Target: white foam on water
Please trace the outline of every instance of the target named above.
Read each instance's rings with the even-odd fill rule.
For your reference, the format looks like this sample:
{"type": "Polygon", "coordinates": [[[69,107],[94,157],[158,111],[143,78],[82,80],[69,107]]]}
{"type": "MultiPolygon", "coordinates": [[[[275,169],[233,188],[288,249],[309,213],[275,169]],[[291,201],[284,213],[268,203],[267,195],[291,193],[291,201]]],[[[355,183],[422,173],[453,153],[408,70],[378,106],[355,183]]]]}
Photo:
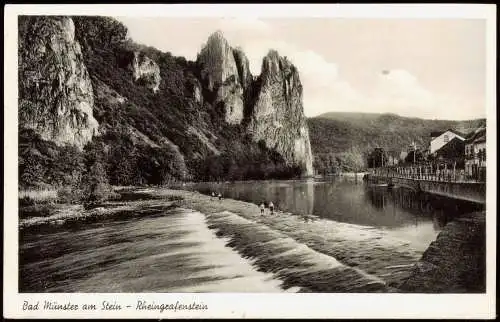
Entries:
{"type": "MultiPolygon", "coordinates": [[[[373,263],[384,268],[388,266],[407,265],[415,254],[395,232],[391,234],[372,227],[342,223],[321,219],[305,222],[303,217],[287,213],[280,213],[274,216],[246,216],[227,211],[206,215],[190,209],[177,209],[166,212],[161,216],[136,218],[98,225],[70,233],[42,235],[27,241],[24,247],[43,249],[50,253],[50,244],[59,247],[68,243],[71,247],[58,256],[41,259],[24,265],[25,274],[29,274],[35,290],[40,291],[40,282],[53,281],[42,291],[57,292],[285,292],[298,292],[302,287],[324,291],[347,291],[351,288],[370,287],[375,282],[382,290],[384,282],[378,278],[387,274],[383,269],[366,270],[372,267],[370,256],[378,261],[373,263]],[[401,254],[409,258],[402,260],[388,260],[392,257],[396,258],[401,254]],[[346,257],[358,261],[351,266],[352,261],[344,262],[346,257]],[[359,263],[364,264],[363,270],[354,267],[359,263]],[[334,258],[340,253],[342,260],[334,258]]],[[[155,192],[155,189],[142,189],[141,192],[155,192]]]]}
{"type": "MultiPolygon", "coordinates": [[[[46,292],[286,292],[281,286],[282,282],[271,274],[258,271],[252,264],[226,245],[227,239],[217,238],[214,231],[207,227],[205,216],[199,212],[179,209],[163,216],[135,218],[125,223],[112,224],[108,222],[106,227],[92,227],[64,235],[59,234],[40,236],[38,241],[30,241],[30,247],[43,247],[48,244],[73,242],[72,247],[58,256],[42,259],[24,265],[24,274],[31,274],[32,288],[37,291],[46,292]],[[40,285],[47,285],[43,290],[40,285]]],[[[289,289],[286,291],[297,291],[297,289],[289,289]]]]}
{"type": "Polygon", "coordinates": [[[341,263],[333,257],[314,250],[307,245],[278,231],[271,228],[261,222],[252,221],[229,211],[223,211],[208,215],[208,222],[225,237],[229,237],[232,245],[243,256],[251,258],[253,264],[258,266],[265,271],[271,271],[282,279],[286,279],[289,285],[308,288],[317,291],[346,291],[352,286],[360,287],[367,286],[384,289],[386,285],[381,279],[345,265],[341,263]]]}

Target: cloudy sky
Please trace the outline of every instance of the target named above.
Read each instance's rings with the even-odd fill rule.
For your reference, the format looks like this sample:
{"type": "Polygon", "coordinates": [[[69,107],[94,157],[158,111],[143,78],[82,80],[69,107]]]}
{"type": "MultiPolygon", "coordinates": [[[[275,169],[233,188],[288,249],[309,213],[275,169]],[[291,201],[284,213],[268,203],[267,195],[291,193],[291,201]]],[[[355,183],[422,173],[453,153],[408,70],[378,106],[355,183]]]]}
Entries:
{"type": "Polygon", "coordinates": [[[330,111],[387,112],[408,116],[432,119],[465,119],[485,117],[485,76],[486,72],[485,53],[485,24],[483,20],[463,19],[366,19],[344,18],[279,18],[267,19],[219,18],[212,17],[192,18],[161,17],[156,18],[116,17],[129,28],[129,36],[136,41],[193,60],[210,34],[221,29],[231,46],[241,46],[249,58],[251,71],[255,76],[260,73],[262,58],[271,48],[286,56],[297,66],[304,89],[304,113],[309,117],[330,111]]]}

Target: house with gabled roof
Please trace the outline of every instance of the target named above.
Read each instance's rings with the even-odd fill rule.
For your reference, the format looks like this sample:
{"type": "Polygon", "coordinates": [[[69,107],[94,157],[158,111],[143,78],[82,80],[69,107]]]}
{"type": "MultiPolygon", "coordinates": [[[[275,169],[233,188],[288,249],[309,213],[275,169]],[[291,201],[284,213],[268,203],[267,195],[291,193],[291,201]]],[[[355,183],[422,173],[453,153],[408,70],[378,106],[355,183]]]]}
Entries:
{"type": "Polygon", "coordinates": [[[455,138],[463,142],[466,136],[465,134],[452,129],[448,129],[444,131],[435,131],[431,132],[431,139],[429,147],[429,152],[431,155],[433,154],[451,141],[455,138]]]}

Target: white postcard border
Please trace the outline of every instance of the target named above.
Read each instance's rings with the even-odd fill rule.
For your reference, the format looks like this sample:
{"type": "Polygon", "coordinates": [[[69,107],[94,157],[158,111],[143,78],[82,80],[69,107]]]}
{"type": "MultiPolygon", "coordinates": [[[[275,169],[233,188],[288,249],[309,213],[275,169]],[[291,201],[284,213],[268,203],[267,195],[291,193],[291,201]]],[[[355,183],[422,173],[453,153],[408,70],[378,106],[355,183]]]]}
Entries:
{"type": "Polygon", "coordinates": [[[496,65],[496,7],[492,5],[417,4],[407,5],[277,5],[185,5],[6,5],[4,19],[4,65],[5,69],[4,94],[4,247],[4,318],[166,318],[197,317],[252,318],[267,317],[294,318],[298,317],[325,318],[449,318],[482,319],[495,317],[496,283],[496,65]],[[179,294],[115,293],[64,294],[18,293],[17,147],[17,17],[21,14],[137,16],[204,17],[212,16],[287,17],[403,18],[463,18],[487,20],[487,91],[486,95],[487,115],[487,164],[488,170],[487,199],[487,293],[477,295],[371,294],[242,294],[223,293],[197,294],[183,293],[179,294]],[[56,301],[64,305],[68,300],[75,304],[92,303],[99,307],[106,301],[134,307],[139,299],[159,303],[195,303],[206,305],[209,309],[198,311],[138,311],[132,308],[112,311],[22,311],[23,301],[56,301]]]}

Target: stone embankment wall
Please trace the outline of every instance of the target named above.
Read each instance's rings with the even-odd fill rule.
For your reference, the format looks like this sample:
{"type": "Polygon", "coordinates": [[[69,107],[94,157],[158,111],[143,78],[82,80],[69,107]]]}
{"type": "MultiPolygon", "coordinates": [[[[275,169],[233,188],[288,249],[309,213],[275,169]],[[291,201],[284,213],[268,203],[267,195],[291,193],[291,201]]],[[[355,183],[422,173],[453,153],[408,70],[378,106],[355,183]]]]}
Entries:
{"type": "Polygon", "coordinates": [[[486,237],[485,212],[476,212],[461,216],[448,223],[424,253],[409,277],[400,287],[401,292],[416,293],[486,293],[486,237]]]}
{"type": "Polygon", "coordinates": [[[401,186],[442,196],[479,203],[485,204],[486,200],[486,184],[479,182],[450,182],[426,180],[418,180],[405,178],[378,176],[369,174],[364,177],[368,182],[383,183],[391,184],[401,186]]]}

